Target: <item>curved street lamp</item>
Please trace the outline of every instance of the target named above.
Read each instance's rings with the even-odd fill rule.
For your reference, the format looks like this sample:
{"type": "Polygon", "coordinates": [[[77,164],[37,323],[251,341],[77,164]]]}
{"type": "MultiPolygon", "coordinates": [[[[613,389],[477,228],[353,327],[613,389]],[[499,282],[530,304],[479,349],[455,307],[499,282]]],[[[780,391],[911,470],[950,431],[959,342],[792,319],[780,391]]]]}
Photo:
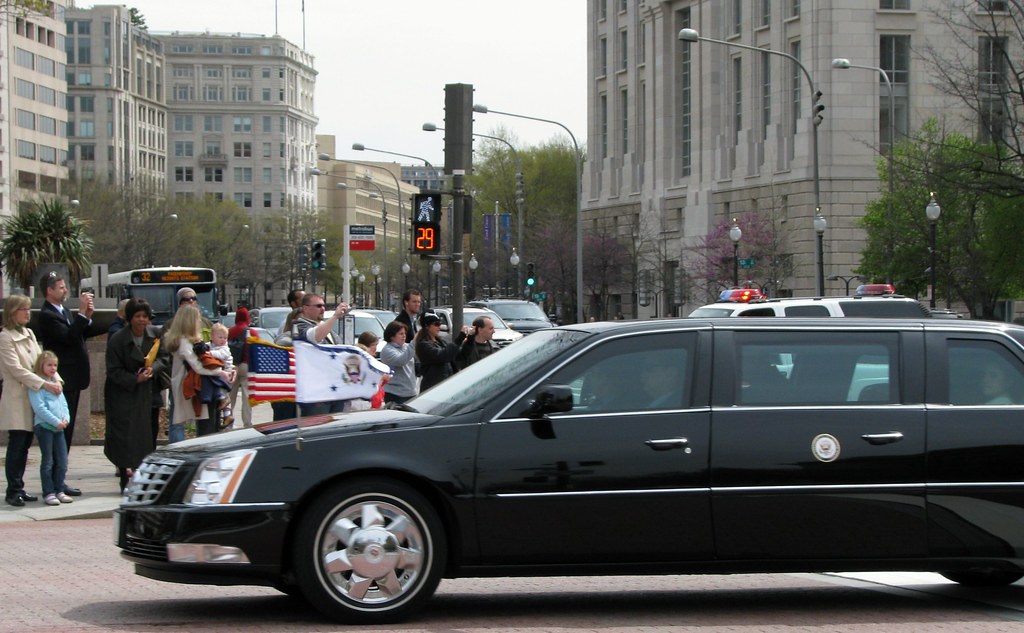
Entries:
{"type": "MultiPolygon", "coordinates": [[[[893,237],[894,201],[894,177],[895,121],[894,88],[890,77],[887,71],[880,67],[852,64],[849,59],[841,58],[832,59],[832,67],[838,69],[845,69],[856,68],[870,70],[879,73],[886,83],[888,95],[888,123],[889,137],[888,160],[888,193],[886,254],[887,252],[887,268],[892,266],[894,243],[893,237]]],[[[891,268],[887,276],[887,282],[892,282],[891,268]]]]}
{"type": "MultiPolygon", "coordinates": [[[[821,218],[821,230],[818,234],[818,242],[820,246],[823,233],[827,223],[821,213],[819,160],[817,128],[823,119],[820,113],[824,110],[824,106],[818,103],[822,93],[816,90],[813,80],[807,68],[794,56],[784,52],[701,36],[697,30],[689,28],[684,28],[679,31],[677,38],[682,42],[694,43],[702,41],[748,50],[762,54],[767,54],[779,56],[789,59],[800,69],[809,86],[812,100],[812,105],[810,113],[811,121],[811,140],[815,217],[813,222],[816,233],[819,227],[819,218],[821,218]]],[[[819,268],[817,279],[817,296],[824,296],[823,262],[821,258],[819,246],[819,268]]]]}
{"type": "Polygon", "coordinates": [[[577,140],[568,127],[557,121],[507,112],[491,109],[482,104],[473,104],[473,111],[479,113],[491,113],[547,123],[557,125],[567,132],[574,146],[574,153],[576,173],[576,214],[577,218],[576,237],[576,299],[577,307],[576,314],[577,322],[583,323],[583,239],[582,232],[583,224],[581,203],[582,173],[581,157],[577,140]]]}

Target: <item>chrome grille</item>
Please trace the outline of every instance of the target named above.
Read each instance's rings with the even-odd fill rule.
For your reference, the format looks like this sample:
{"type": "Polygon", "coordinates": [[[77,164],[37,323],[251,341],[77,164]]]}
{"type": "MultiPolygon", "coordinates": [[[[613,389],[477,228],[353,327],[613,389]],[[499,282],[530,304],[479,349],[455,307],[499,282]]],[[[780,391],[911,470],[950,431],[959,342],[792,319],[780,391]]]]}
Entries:
{"type": "Polygon", "coordinates": [[[159,496],[173,475],[184,462],[177,459],[164,458],[151,455],[136,469],[131,480],[125,490],[125,494],[122,501],[123,505],[144,505],[153,503],[159,496]]]}

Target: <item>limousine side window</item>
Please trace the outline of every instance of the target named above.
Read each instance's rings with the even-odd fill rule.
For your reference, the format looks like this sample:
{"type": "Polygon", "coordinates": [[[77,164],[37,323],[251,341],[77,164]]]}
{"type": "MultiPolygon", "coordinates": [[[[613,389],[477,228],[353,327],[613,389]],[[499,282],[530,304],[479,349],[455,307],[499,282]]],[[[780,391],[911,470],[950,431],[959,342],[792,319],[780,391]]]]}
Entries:
{"type": "MultiPolygon", "coordinates": [[[[652,411],[677,409],[689,406],[696,335],[691,332],[626,337],[605,342],[575,358],[544,380],[542,384],[568,384],[573,392],[574,407],[567,415],[652,411]]],[[[511,408],[512,412],[524,410],[526,402],[511,408]]]]}
{"type": "Polygon", "coordinates": [[[1024,368],[1019,360],[998,342],[985,340],[950,340],[948,345],[949,391],[951,405],[1015,405],[1024,404],[1024,368]]]}
{"type": "Polygon", "coordinates": [[[899,383],[889,378],[897,375],[898,335],[894,333],[771,333],[737,333],[736,363],[737,377],[735,400],[737,404],[751,406],[850,405],[872,405],[899,402],[899,383]]]}

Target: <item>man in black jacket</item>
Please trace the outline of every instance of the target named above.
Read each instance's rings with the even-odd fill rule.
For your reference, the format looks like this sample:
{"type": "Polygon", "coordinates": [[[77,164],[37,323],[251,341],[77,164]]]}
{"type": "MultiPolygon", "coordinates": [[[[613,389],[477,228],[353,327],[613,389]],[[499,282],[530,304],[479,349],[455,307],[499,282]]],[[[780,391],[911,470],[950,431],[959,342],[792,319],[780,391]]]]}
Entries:
{"type": "Polygon", "coordinates": [[[490,317],[478,316],[472,323],[472,329],[461,344],[456,363],[460,370],[498,351],[498,346],[492,339],[495,330],[493,321],[490,317]]]}
{"type": "MultiPolygon", "coordinates": [[[[41,280],[40,287],[46,298],[40,310],[36,329],[41,346],[57,355],[59,363],[59,373],[64,382],[63,392],[69,408],[70,415],[69,424],[63,429],[69,452],[72,444],[80,393],[84,389],[88,388],[90,383],[90,370],[88,354],[85,345],[86,338],[104,333],[100,328],[94,327],[91,317],[94,309],[92,293],[83,292],[79,297],[79,312],[74,315],[62,305],[68,295],[67,281],[56,272],[50,272],[41,280]]],[[[65,493],[72,496],[80,496],[81,490],[65,486],[65,493]]]]}

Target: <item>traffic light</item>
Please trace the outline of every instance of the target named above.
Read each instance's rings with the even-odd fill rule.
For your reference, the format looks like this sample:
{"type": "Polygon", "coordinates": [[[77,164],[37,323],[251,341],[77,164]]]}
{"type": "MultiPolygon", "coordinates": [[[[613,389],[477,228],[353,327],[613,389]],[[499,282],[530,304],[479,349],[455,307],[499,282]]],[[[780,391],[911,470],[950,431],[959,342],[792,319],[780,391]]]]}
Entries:
{"type": "Polygon", "coordinates": [[[536,280],[534,270],[534,263],[527,263],[526,285],[531,288],[536,284],[536,280]]]}
{"type": "Polygon", "coordinates": [[[306,271],[308,268],[310,256],[308,243],[304,242],[298,243],[297,252],[297,268],[301,271],[306,271]]]}
{"type": "Polygon", "coordinates": [[[422,192],[414,195],[412,228],[413,226],[412,253],[422,255],[435,255],[440,253],[441,247],[440,221],[441,211],[441,192],[422,192]]]}
{"type": "Polygon", "coordinates": [[[812,111],[813,123],[817,127],[823,120],[823,116],[822,112],[825,110],[825,106],[819,102],[824,94],[819,90],[813,94],[813,107],[812,111]]]}
{"type": "Polygon", "coordinates": [[[323,239],[313,240],[312,245],[311,262],[313,270],[324,270],[326,267],[326,240],[323,239]]]}

